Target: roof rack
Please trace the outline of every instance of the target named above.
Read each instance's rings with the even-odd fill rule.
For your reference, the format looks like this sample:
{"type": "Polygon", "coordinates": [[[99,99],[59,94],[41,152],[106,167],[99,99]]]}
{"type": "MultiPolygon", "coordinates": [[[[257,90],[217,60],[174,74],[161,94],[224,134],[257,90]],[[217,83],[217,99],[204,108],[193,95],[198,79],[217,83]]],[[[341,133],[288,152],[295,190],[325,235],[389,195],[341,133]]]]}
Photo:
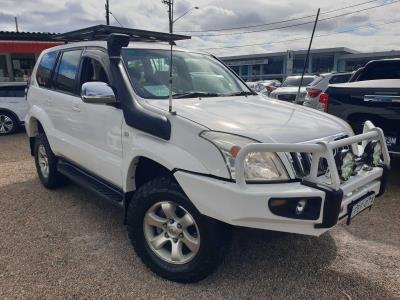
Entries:
{"type": "Polygon", "coordinates": [[[133,41],[171,42],[179,40],[184,40],[192,38],[186,35],[180,35],[158,32],[143,30],[128,28],[114,26],[104,25],[97,25],[81,29],[60,34],[56,34],[53,38],[56,40],[60,40],[68,42],[88,41],[95,40],[106,40],[110,34],[115,33],[121,34],[125,34],[130,36],[130,40],[133,41]]]}

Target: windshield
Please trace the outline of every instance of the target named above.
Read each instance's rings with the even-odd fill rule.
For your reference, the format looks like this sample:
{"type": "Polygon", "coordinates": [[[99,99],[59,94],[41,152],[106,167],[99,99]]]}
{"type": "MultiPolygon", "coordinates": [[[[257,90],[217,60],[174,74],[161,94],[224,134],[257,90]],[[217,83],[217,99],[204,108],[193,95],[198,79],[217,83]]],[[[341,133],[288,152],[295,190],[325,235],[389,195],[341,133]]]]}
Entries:
{"type": "MultiPolygon", "coordinates": [[[[231,71],[218,61],[210,56],[196,53],[191,53],[180,51],[173,51],[173,62],[172,66],[173,76],[173,82],[172,93],[174,98],[205,97],[212,97],[247,94],[253,94],[231,71]]],[[[122,54],[131,82],[137,94],[143,98],[150,99],[168,99],[169,95],[170,50],[130,49],[123,49],[122,54]]]]}
{"type": "MultiPolygon", "coordinates": [[[[301,78],[302,77],[288,77],[282,84],[281,86],[284,87],[295,87],[299,86],[301,78]]],[[[303,80],[302,87],[307,86],[316,78],[314,77],[304,77],[303,80]]]]}

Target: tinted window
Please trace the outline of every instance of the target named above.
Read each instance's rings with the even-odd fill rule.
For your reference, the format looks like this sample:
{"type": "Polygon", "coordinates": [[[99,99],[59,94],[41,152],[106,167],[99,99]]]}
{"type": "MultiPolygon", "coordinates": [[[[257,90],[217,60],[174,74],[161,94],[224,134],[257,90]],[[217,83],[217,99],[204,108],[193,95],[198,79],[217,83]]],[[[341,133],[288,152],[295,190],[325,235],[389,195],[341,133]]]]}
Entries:
{"type": "Polygon", "coordinates": [[[332,84],[345,83],[349,81],[351,74],[345,74],[343,75],[337,75],[332,77],[329,81],[330,84],[332,84]]]}
{"type": "Polygon", "coordinates": [[[25,96],[25,92],[26,86],[3,86],[1,87],[0,88],[0,97],[23,97],[25,96]]]}
{"type": "Polygon", "coordinates": [[[82,72],[80,77],[81,79],[80,85],[81,85],[87,82],[102,82],[109,83],[109,81],[106,73],[104,69],[100,63],[96,60],[91,58],[84,58],[82,72]]]}
{"type": "MultiPolygon", "coordinates": [[[[281,86],[284,87],[294,87],[299,86],[301,79],[301,77],[288,77],[283,83],[281,86]]],[[[313,77],[305,77],[303,78],[302,87],[307,86],[314,81],[315,78],[313,77]]]]}
{"type": "Polygon", "coordinates": [[[359,76],[358,81],[370,80],[389,79],[400,79],[400,61],[392,61],[382,61],[373,63],[366,66],[359,76]]]}
{"type": "Polygon", "coordinates": [[[79,63],[81,54],[81,50],[73,50],[69,51],[63,52],[56,77],[55,86],[58,90],[65,91],[70,93],[74,93],[75,89],[76,77],[79,63]]]}
{"type": "Polygon", "coordinates": [[[39,85],[45,87],[49,87],[50,83],[51,75],[57,56],[58,52],[50,52],[45,54],[44,54],[37,69],[36,78],[39,85]]]}

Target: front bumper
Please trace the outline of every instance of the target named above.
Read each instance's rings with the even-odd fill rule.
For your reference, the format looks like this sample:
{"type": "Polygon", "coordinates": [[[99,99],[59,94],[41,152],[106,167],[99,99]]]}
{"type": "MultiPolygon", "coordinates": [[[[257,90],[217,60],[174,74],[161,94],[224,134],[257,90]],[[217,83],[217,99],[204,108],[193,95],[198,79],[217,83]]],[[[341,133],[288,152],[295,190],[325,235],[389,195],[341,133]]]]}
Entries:
{"type": "Polygon", "coordinates": [[[201,213],[210,217],[235,226],[239,226],[301,234],[318,236],[330,229],[340,220],[346,219],[348,205],[354,201],[371,192],[377,195],[382,193],[381,187],[385,186],[386,177],[384,168],[377,167],[369,171],[365,171],[350,180],[344,190],[336,191],[327,189],[305,181],[301,182],[266,184],[249,184],[244,188],[235,183],[205,176],[179,171],[175,173],[175,177],[186,194],[201,213]],[[278,216],[272,213],[268,205],[269,200],[273,198],[311,198],[319,196],[322,200],[322,205],[319,217],[315,220],[308,220],[296,219],[278,216]],[[349,188],[354,189],[349,192],[349,188]]]}
{"type": "Polygon", "coordinates": [[[235,165],[236,182],[225,181],[207,176],[180,171],[176,172],[175,176],[184,191],[201,213],[229,224],[233,225],[318,236],[334,226],[348,214],[348,206],[368,194],[382,195],[385,190],[390,163],[390,159],[382,130],[374,127],[370,121],[363,134],[329,142],[321,142],[306,144],[286,144],[268,143],[250,144],[243,147],[236,156],[235,165]],[[253,184],[246,184],[244,162],[248,153],[265,151],[283,154],[290,152],[312,153],[310,172],[303,179],[285,183],[253,184]],[[342,182],[336,166],[334,151],[343,147],[350,147],[359,157],[363,154],[367,141],[379,140],[383,149],[383,165],[378,167],[363,167],[353,176],[348,181],[342,182]],[[300,215],[294,216],[291,209],[289,214],[283,214],[282,211],[273,210],[271,203],[276,200],[286,203],[288,208],[298,198],[302,200],[307,199],[313,203],[313,208],[312,218],[305,219],[300,215]],[[321,158],[326,158],[329,172],[321,176],[318,175],[318,165],[321,158]]]}

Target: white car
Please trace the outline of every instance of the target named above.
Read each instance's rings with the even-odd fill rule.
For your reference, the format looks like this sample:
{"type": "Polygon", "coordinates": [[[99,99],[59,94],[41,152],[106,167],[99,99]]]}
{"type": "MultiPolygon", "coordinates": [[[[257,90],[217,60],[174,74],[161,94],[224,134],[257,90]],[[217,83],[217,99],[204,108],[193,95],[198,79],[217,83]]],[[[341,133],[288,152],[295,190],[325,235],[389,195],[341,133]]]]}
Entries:
{"type": "Polygon", "coordinates": [[[254,90],[258,93],[268,96],[271,92],[280,86],[281,86],[281,82],[280,82],[277,80],[263,80],[265,81],[260,81],[256,83],[254,88],[252,89],[254,90]]]}
{"type": "Polygon", "coordinates": [[[302,86],[300,91],[299,97],[296,102],[296,98],[301,79],[301,76],[290,76],[286,78],[282,85],[270,93],[269,97],[276,99],[285,101],[290,102],[295,102],[299,104],[302,104],[306,95],[306,87],[318,77],[314,75],[305,75],[303,79],[302,86]]]}
{"type": "Polygon", "coordinates": [[[14,133],[23,124],[28,108],[27,102],[25,96],[25,92],[27,84],[24,82],[5,82],[0,84],[0,135],[6,135],[14,133]]]}
{"type": "Polygon", "coordinates": [[[344,83],[348,82],[352,74],[351,71],[347,73],[330,73],[322,74],[315,79],[306,89],[307,93],[303,105],[312,108],[317,109],[324,112],[324,105],[322,102],[325,100],[320,98],[327,97],[324,94],[330,84],[335,84],[344,83]]]}
{"type": "Polygon", "coordinates": [[[171,35],[117,28],[118,35],[112,32],[113,27],[97,26],[61,36],[74,40],[87,37],[107,39],[103,41],[74,42],[44,50],[34,68],[28,92],[29,111],[26,120],[26,128],[40,181],[48,190],[61,186],[65,177],[85,187],[124,210],[128,233],[136,253],[149,268],[162,277],[179,282],[194,282],[202,279],[212,272],[221,260],[229,243],[231,226],[238,226],[318,236],[329,230],[342,221],[350,223],[353,217],[373,204],[374,200],[384,192],[390,160],[382,131],[368,122],[363,134],[355,136],[347,123],[335,117],[301,106],[265,98],[252,92],[238,76],[209,54],[174,47],[172,98],[169,102],[170,45],[153,40],[170,41],[171,35]]]}

